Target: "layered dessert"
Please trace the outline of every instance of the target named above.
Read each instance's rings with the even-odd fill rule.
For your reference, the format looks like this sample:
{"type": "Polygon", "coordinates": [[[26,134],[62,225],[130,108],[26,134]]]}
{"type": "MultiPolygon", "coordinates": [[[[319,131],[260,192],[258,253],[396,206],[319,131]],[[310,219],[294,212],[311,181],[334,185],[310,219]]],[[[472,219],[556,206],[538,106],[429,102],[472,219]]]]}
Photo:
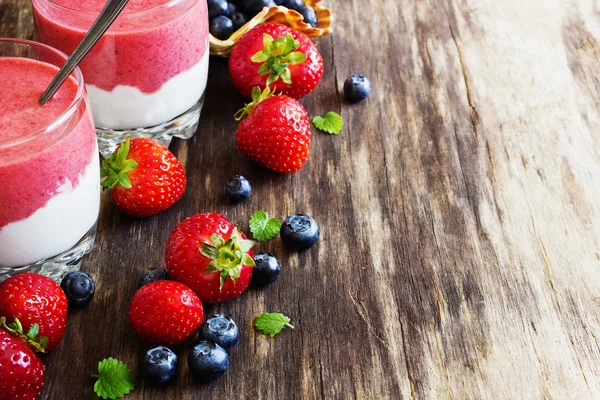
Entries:
{"type": "Polygon", "coordinates": [[[73,76],[69,77],[50,101],[42,107],[37,101],[58,70],[56,66],[33,59],[13,57],[0,57],[0,78],[3,94],[0,98],[0,179],[2,185],[0,200],[0,267],[18,267],[28,265],[55,256],[71,249],[95,226],[99,210],[100,188],[99,162],[94,124],[84,91],[73,76]]]}
{"type": "MultiPolygon", "coordinates": [[[[209,58],[207,9],[205,0],[131,0],[111,27],[80,65],[87,87],[97,128],[117,130],[126,130],[153,127],[171,120],[186,112],[198,103],[206,88],[209,58]]],[[[105,4],[106,0],[33,0],[33,5],[37,39],[68,54],[72,53],[105,4]]]]}

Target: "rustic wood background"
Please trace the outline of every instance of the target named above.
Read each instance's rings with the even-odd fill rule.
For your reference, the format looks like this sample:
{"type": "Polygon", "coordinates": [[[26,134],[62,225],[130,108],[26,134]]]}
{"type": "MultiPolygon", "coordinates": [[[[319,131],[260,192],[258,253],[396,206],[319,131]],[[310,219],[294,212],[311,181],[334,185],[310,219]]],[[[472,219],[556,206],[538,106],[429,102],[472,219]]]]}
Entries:
{"type": "MultiPolygon", "coordinates": [[[[97,245],[83,267],[97,278],[97,297],[87,309],[71,313],[65,339],[45,360],[48,369],[43,399],[94,399],[92,374],[98,361],[112,355],[134,366],[147,347],[135,337],[127,321],[126,311],[142,270],[162,265],[164,245],[172,227],[190,215],[205,211],[221,212],[246,230],[250,213],[261,208],[282,218],[295,211],[313,214],[323,229],[319,246],[300,254],[287,251],[278,239],[258,247],[277,254],[284,268],[279,282],[265,290],[252,290],[232,302],[206,308],[208,312],[230,312],[242,328],[242,341],[232,354],[230,370],[222,380],[206,386],[193,383],[185,367],[188,346],[178,351],[183,362],[178,383],[160,391],[140,382],[128,399],[395,399],[406,398],[433,399],[600,399],[600,242],[600,3],[596,0],[328,0],[336,16],[335,34],[317,40],[327,68],[321,86],[303,102],[311,116],[333,110],[342,113],[347,126],[338,138],[315,132],[310,161],[301,172],[291,176],[274,175],[240,157],[234,147],[235,123],[231,117],[244,101],[229,81],[225,60],[212,59],[206,106],[196,138],[171,146],[185,165],[189,180],[189,190],[175,207],[154,218],[135,220],[117,214],[104,195],[97,245]],[[265,311],[284,311],[297,328],[270,339],[251,330],[252,318],[265,311]],[[354,72],[369,75],[375,90],[366,104],[348,105],[340,92],[344,80],[354,72]],[[248,176],[255,188],[252,198],[239,206],[228,205],[222,192],[226,177],[238,173],[248,176]]],[[[31,0],[0,0],[0,36],[32,37],[31,0]]]]}

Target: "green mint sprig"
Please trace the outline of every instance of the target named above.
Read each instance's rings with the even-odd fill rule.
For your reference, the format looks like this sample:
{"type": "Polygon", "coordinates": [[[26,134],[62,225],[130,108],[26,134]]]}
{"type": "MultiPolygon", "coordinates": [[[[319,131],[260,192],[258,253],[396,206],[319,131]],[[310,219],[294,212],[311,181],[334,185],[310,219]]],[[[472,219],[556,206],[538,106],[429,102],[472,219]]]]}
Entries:
{"type": "Polygon", "coordinates": [[[263,313],[254,320],[254,325],[256,330],[262,332],[266,335],[273,337],[279,333],[286,326],[294,330],[294,326],[290,324],[290,318],[281,313],[263,313]]]}
{"type": "Polygon", "coordinates": [[[314,117],[312,121],[315,127],[320,130],[328,133],[334,135],[338,135],[341,131],[343,127],[343,118],[338,114],[334,112],[328,112],[324,117],[318,116],[314,117]]]}
{"type": "Polygon", "coordinates": [[[132,370],[124,363],[111,357],[110,357],[99,362],[98,367],[98,375],[94,375],[94,377],[98,378],[94,385],[94,391],[100,398],[114,400],[122,397],[131,392],[134,388],[134,376],[132,370]]]}
{"type": "Polygon", "coordinates": [[[253,235],[256,240],[262,242],[267,241],[272,239],[279,234],[281,227],[281,222],[276,218],[269,218],[269,214],[264,211],[255,211],[251,216],[249,223],[250,229],[253,235]]]}

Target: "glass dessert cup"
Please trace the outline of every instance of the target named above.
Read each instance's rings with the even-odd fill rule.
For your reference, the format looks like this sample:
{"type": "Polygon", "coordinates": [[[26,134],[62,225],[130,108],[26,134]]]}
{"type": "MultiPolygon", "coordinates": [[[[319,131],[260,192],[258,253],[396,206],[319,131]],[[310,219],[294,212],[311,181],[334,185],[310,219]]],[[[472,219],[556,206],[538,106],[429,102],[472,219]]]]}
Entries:
{"type": "Polygon", "coordinates": [[[100,201],[99,157],[93,120],[80,70],[76,68],[53,98],[45,106],[40,106],[37,102],[43,91],[66,59],[66,55],[41,43],[17,39],[0,39],[0,79],[3,83],[4,96],[0,100],[0,179],[2,186],[0,200],[0,282],[13,274],[29,271],[41,273],[59,281],[68,272],[78,270],[83,256],[90,251],[94,241],[100,201]]]}
{"type": "MultiPolygon", "coordinates": [[[[107,158],[127,136],[152,138],[168,146],[173,136],[188,139],[194,135],[198,125],[207,82],[209,57],[207,3],[203,0],[131,0],[112,26],[80,64],[84,76],[95,121],[100,153],[107,158]]],[[[70,55],[95,19],[106,0],[33,0],[35,30],[37,39],[70,55]]]]}

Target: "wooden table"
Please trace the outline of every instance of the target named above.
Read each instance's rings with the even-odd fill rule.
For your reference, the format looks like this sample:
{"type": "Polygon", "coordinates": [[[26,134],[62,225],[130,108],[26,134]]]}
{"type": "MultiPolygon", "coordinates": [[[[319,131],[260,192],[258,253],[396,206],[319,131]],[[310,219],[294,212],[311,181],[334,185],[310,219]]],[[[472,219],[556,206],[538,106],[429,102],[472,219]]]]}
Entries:
{"type": "MultiPolygon", "coordinates": [[[[302,171],[289,177],[270,173],[239,156],[234,145],[235,123],[231,116],[244,103],[229,81],[225,60],[212,59],[206,106],[197,136],[186,142],[178,141],[171,147],[186,167],[190,186],[179,204],[157,217],[135,220],[118,214],[104,195],[96,247],[83,266],[97,278],[97,296],[87,309],[71,313],[65,339],[45,360],[48,369],[43,399],[94,399],[92,374],[98,361],[112,355],[134,367],[147,346],[134,337],[125,313],[142,270],[163,264],[164,245],[172,227],[187,217],[206,210],[223,213],[246,230],[250,213],[261,208],[281,218],[293,212],[309,212],[321,225],[322,237],[317,247],[300,254],[288,251],[278,239],[257,248],[277,254],[284,268],[280,280],[266,290],[251,290],[235,301],[207,307],[207,312],[230,312],[241,327],[243,338],[232,354],[230,370],[222,380],[206,386],[193,383],[186,366],[187,347],[178,351],[183,363],[177,384],[160,391],[140,382],[128,399],[439,399],[596,399],[600,398],[600,172],[600,2],[593,0],[374,0],[369,2],[328,0],[337,17],[335,34],[317,40],[327,68],[321,85],[303,102],[311,115],[334,111],[342,113],[347,128],[336,138],[315,131],[310,161],[302,171]],[[288,313],[296,327],[272,339],[253,332],[252,318],[267,310],[288,313]],[[340,91],[345,77],[360,72],[371,78],[375,91],[365,104],[348,105],[340,91]],[[229,206],[222,193],[225,180],[235,172],[248,176],[255,189],[249,202],[229,206]]],[[[31,37],[33,28],[29,0],[0,0],[0,36],[31,37]]]]}

